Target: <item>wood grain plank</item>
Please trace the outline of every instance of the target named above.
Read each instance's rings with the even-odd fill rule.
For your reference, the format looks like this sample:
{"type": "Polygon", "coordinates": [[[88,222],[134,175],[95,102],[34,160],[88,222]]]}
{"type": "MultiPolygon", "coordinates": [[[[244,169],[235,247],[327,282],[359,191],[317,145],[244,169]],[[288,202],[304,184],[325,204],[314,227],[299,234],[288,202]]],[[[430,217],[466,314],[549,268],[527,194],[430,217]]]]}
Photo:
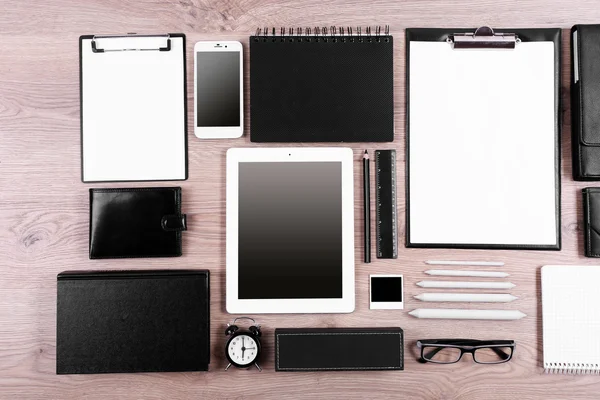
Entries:
{"type": "MultiPolygon", "coordinates": [[[[597,264],[583,255],[581,188],[595,185],[571,180],[569,78],[570,70],[568,29],[574,24],[600,21],[600,10],[596,1],[526,0],[517,3],[506,0],[465,1],[403,0],[346,1],[208,0],[131,1],[107,0],[57,0],[52,2],[24,1],[4,2],[0,23],[0,239],[0,398],[219,398],[345,398],[476,399],[597,398],[600,382],[597,376],[553,376],[542,374],[541,311],[539,267],[545,264],[597,264]],[[362,264],[362,199],[360,184],[355,185],[356,312],[342,315],[266,315],[258,317],[265,330],[265,371],[224,371],[223,330],[231,318],[225,311],[225,152],[229,147],[256,146],[246,134],[242,139],[201,141],[193,136],[192,117],[189,122],[189,181],[171,183],[183,187],[183,208],[188,213],[190,229],[184,236],[184,256],[177,259],[135,260],[88,260],[88,188],[114,186],[81,184],[80,175],[78,37],[83,34],[133,32],[183,32],[187,34],[188,113],[193,116],[193,43],[199,40],[240,40],[248,52],[248,37],[259,26],[311,27],[335,25],[349,26],[389,24],[394,35],[395,143],[351,145],[356,155],[355,181],[360,182],[360,153],[365,149],[396,148],[398,156],[400,242],[405,240],[404,161],[405,84],[404,31],[406,27],[466,27],[484,24],[503,27],[563,27],[562,117],[563,121],[562,164],[562,252],[400,249],[398,260],[375,260],[369,265],[362,264]],[[212,276],[211,311],[212,360],[210,373],[130,374],[55,376],[56,302],[56,273],[72,269],[141,269],[145,268],[209,268],[212,276]],[[481,308],[519,308],[529,316],[516,322],[432,321],[415,319],[402,311],[368,310],[368,274],[373,273],[404,273],[407,310],[423,305],[411,297],[423,291],[414,283],[426,278],[424,259],[440,259],[491,259],[504,261],[519,300],[509,305],[477,305],[481,308]],[[406,334],[405,371],[365,373],[274,373],[272,332],[275,327],[305,327],[401,326],[406,334]],[[416,363],[415,341],[421,337],[514,338],[518,344],[514,360],[505,365],[489,367],[474,365],[469,359],[451,367],[416,363]]],[[[245,68],[247,105],[249,64],[246,55],[245,68]]],[[[126,186],[147,186],[143,182],[126,186]]]]}

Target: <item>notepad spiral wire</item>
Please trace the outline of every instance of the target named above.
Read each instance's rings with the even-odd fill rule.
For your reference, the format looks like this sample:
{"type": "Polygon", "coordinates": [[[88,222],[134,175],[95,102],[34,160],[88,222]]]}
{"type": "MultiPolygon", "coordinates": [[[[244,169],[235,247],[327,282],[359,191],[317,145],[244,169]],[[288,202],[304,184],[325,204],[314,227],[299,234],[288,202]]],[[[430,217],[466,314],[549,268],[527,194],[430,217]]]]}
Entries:
{"type": "Polygon", "coordinates": [[[547,374],[571,374],[578,375],[587,374],[600,375],[600,364],[580,363],[556,363],[544,363],[544,372],[547,374]]]}
{"type": "Polygon", "coordinates": [[[293,27],[281,27],[278,36],[276,33],[276,27],[271,27],[257,28],[256,32],[252,39],[256,42],[260,41],[267,42],[270,38],[272,42],[278,41],[283,42],[287,40],[291,42],[312,42],[310,41],[321,42],[365,42],[369,43],[376,42],[389,42],[390,30],[389,25],[385,25],[382,33],[382,26],[377,26],[373,29],[369,26],[365,27],[364,31],[359,25],[354,31],[353,27],[338,27],[334,26],[326,27],[293,27]]]}

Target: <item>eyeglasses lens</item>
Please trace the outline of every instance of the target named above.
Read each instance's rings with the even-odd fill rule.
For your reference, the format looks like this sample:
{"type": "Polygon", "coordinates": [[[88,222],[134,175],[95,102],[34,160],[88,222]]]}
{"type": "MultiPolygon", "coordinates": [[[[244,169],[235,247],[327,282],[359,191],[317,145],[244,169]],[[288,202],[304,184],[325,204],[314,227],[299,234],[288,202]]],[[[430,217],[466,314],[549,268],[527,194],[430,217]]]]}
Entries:
{"type": "Polygon", "coordinates": [[[459,360],[461,355],[461,350],[457,348],[449,347],[425,347],[423,353],[423,357],[427,360],[434,362],[441,363],[453,363],[459,360]]]}
{"type": "Polygon", "coordinates": [[[513,350],[509,347],[490,347],[488,348],[480,348],[475,350],[474,355],[474,360],[479,363],[485,363],[489,364],[500,363],[508,361],[513,350]]]}

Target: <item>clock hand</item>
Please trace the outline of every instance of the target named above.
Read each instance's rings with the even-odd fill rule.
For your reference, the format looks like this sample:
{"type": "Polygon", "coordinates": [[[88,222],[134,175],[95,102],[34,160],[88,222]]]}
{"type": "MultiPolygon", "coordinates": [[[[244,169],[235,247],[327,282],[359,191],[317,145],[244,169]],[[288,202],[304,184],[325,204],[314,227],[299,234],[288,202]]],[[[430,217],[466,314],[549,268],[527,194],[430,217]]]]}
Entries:
{"type": "Polygon", "coordinates": [[[244,360],[244,354],[246,349],[244,345],[244,337],[242,337],[242,360],[244,360]]]}

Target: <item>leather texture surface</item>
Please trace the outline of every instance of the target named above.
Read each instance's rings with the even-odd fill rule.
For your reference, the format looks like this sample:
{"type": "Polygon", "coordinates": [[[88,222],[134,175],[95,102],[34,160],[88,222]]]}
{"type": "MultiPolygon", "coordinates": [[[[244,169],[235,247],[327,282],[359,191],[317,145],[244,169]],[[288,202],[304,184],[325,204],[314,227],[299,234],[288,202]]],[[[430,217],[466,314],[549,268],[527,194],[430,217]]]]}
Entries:
{"type": "Polygon", "coordinates": [[[157,270],[153,271],[67,271],[57,275],[57,341],[56,374],[79,374],[137,372],[203,371],[208,369],[210,358],[210,305],[209,270],[157,270]]]}
{"type": "Polygon", "coordinates": [[[394,140],[393,57],[393,36],[314,36],[250,36],[250,106],[251,142],[388,142],[394,140]]]}
{"type": "Polygon", "coordinates": [[[586,188],[582,190],[583,196],[584,226],[584,252],[586,257],[600,257],[600,188],[586,188]]]}
{"type": "Polygon", "coordinates": [[[392,327],[388,328],[283,328],[275,329],[275,371],[369,370],[402,370],[404,361],[403,332],[401,328],[392,327]]]}
{"type": "Polygon", "coordinates": [[[575,25],[571,32],[571,50],[572,60],[576,52],[578,58],[577,69],[572,68],[571,90],[572,112],[572,146],[573,176],[575,180],[600,180],[600,47],[600,25],[575,25]],[[577,44],[573,40],[573,31],[577,31],[577,44]],[[579,81],[575,82],[575,75],[577,71],[579,81]]]}
{"type": "Polygon", "coordinates": [[[186,218],[181,213],[181,187],[164,187],[162,188],[101,189],[90,189],[90,222],[89,255],[90,259],[106,258],[153,257],[168,257],[181,256],[182,252],[181,237],[181,231],[186,229],[186,218]]]}

